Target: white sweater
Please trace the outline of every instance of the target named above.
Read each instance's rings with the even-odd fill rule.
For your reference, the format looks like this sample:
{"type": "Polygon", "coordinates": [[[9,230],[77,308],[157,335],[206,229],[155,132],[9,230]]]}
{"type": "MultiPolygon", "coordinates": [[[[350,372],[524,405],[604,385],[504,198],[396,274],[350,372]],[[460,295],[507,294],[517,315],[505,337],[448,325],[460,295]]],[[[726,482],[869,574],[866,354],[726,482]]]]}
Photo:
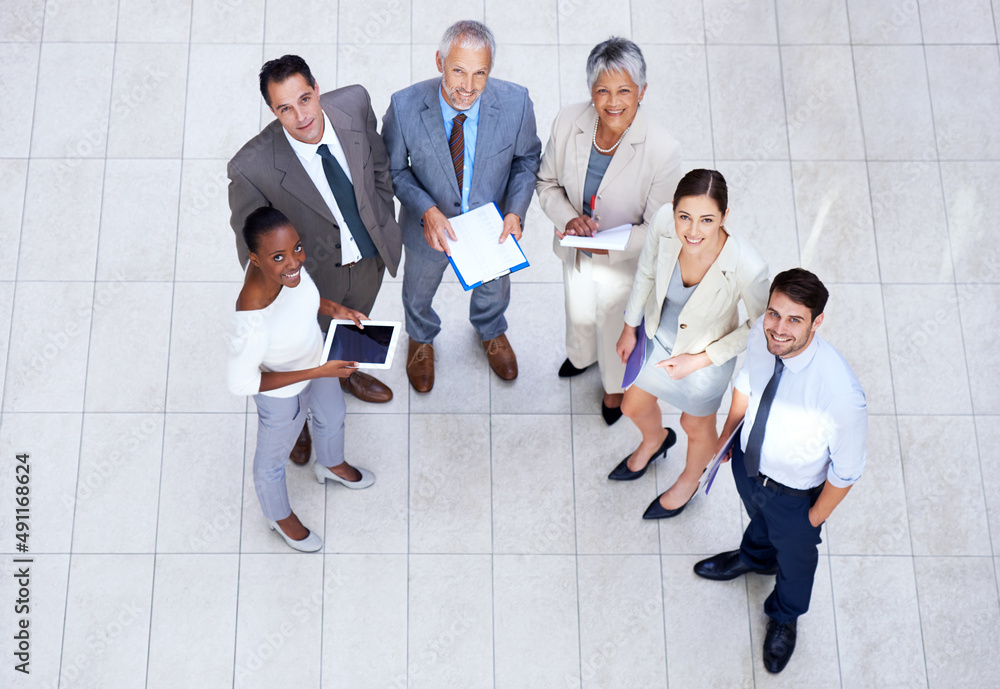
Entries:
{"type": "Polygon", "coordinates": [[[230,355],[227,374],[229,390],[238,395],[254,395],[259,393],[275,397],[288,398],[299,394],[310,381],[305,381],[260,393],[261,371],[296,371],[319,366],[324,343],[317,320],[320,298],[318,290],[306,270],[302,267],[300,284],[294,288],[282,287],[274,301],[263,309],[235,312],[232,321],[230,340],[230,355]]]}

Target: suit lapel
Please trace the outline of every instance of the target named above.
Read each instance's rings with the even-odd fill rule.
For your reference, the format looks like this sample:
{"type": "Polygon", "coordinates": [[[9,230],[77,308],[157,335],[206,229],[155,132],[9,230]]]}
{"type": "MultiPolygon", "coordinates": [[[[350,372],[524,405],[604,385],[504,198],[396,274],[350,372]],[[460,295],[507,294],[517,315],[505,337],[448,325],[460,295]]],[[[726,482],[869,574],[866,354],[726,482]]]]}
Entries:
{"type": "Polygon", "coordinates": [[[677,263],[680,249],[680,245],[672,231],[670,235],[659,237],[659,244],[657,273],[655,282],[657,303],[662,304],[665,298],[672,274],[677,263]]]}
{"type": "MultiPolygon", "coordinates": [[[[500,118],[500,111],[496,104],[494,93],[490,88],[487,81],[487,85],[481,97],[477,136],[476,141],[476,157],[474,162],[472,184],[469,191],[477,191],[484,176],[475,174],[476,167],[483,168],[488,160],[496,153],[496,149],[501,145],[500,118]]],[[[470,193],[470,197],[474,194],[470,193]]]]}
{"type": "Polygon", "coordinates": [[[337,224],[329,208],[288,142],[279,122],[275,122],[270,125],[276,127],[273,134],[274,146],[274,167],[284,173],[281,182],[282,188],[317,213],[330,222],[337,224]]]}
{"type": "Polygon", "coordinates": [[[451,188],[460,196],[461,192],[458,188],[457,180],[451,160],[448,139],[449,134],[445,133],[442,111],[437,97],[438,81],[426,95],[424,101],[425,108],[421,113],[421,118],[427,134],[430,148],[441,165],[444,176],[450,180],[451,188]]]}
{"type": "Polygon", "coordinates": [[[690,309],[692,313],[698,312],[704,307],[710,306],[720,291],[729,289],[730,279],[730,274],[736,267],[738,252],[735,239],[730,235],[719,255],[709,268],[701,281],[690,297],[683,311],[690,309]]]}
{"type": "Polygon", "coordinates": [[[583,112],[575,121],[576,132],[573,138],[575,175],[572,182],[577,185],[575,189],[567,188],[568,198],[572,204],[580,203],[582,209],[583,192],[586,182],[586,175],[589,164],[590,154],[592,148],[593,130],[596,114],[592,106],[583,112]]]}
{"type": "Polygon", "coordinates": [[[644,115],[640,107],[629,130],[613,155],[599,188],[602,190],[616,178],[620,173],[624,171],[636,155],[636,149],[643,144],[645,138],[646,130],[644,115]]]}

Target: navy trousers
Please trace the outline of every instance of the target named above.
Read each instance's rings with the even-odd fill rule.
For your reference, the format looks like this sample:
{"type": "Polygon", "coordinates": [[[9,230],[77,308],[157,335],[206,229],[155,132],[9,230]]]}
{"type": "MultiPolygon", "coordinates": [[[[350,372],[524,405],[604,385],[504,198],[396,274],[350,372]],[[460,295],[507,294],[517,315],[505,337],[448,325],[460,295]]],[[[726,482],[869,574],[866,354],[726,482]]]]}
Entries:
{"type": "Polygon", "coordinates": [[[775,588],[765,602],[763,612],[779,623],[792,622],[808,610],[818,557],[821,527],[813,527],[809,522],[808,511],[818,496],[795,496],[778,493],[747,476],[740,444],[735,442],[731,463],[737,488],[751,521],[744,533],[740,549],[740,560],[753,569],[778,569],[775,588]]]}

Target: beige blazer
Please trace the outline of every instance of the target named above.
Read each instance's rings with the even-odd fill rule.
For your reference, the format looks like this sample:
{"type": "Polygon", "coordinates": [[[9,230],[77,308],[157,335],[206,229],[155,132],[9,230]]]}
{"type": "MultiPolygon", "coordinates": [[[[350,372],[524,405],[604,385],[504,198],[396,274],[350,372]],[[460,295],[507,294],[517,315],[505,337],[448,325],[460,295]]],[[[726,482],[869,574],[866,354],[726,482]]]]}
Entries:
{"type": "MultiPolygon", "coordinates": [[[[594,266],[621,266],[614,272],[621,272],[629,281],[645,240],[649,220],[659,208],[670,201],[681,176],[681,148],[679,143],[659,125],[646,119],[644,108],[640,107],[630,129],[615,152],[598,189],[595,218],[601,228],[607,229],[624,224],[634,225],[625,251],[593,256],[594,266]]],[[[561,233],[570,220],[581,215],[583,207],[583,191],[597,113],[590,103],[578,103],[564,107],[556,116],[542,160],[535,189],[544,212],[561,233]]],[[[577,250],[561,247],[555,237],[554,250],[565,262],[575,260],[577,250]]]]}
{"type": "MultiPolygon", "coordinates": [[[[691,295],[680,314],[674,354],[706,352],[714,365],[720,365],[744,351],[751,326],[763,313],[767,304],[769,285],[767,264],[749,241],[727,231],[729,236],[721,252],[691,295]],[[749,318],[739,323],[738,302],[742,299],[749,318]]],[[[649,236],[640,256],[637,271],[625,311],[625,323],[636,328],[644,315],[646,336],[652,339],[658,327],[662,305],[682,246],[674,231],[672,206],[664,206],[652,219],[649,236]]]]}

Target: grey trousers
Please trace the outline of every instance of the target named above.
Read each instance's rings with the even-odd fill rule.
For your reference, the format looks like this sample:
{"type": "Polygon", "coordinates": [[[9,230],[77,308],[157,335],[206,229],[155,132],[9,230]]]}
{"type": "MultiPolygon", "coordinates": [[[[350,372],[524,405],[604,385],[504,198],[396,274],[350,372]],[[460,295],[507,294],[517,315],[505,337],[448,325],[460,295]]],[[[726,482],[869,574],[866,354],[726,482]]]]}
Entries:
{"type": "MultiPolygon", "coordinates": [[[[403,267],[403,279],[402,296],[407,334],[415,341],[421,343],[431,343],[440,332],[441,320],[432,307],[432,302],[442,280],[444,272],[450,265],[447,255],[429,247],[422,234],[404,244],[405,260],[403,267]]],[[[506,332],[507,324],[504,314],[510,300],[510,276],[505,276],[474,288],[470,300],[469,319],[482,341],[490,340],[506,332]]]]}
{"type": "Polygon", "coordinates": [[[336,466],[345,461],[344,434],[346,408],[338,377],[313,379],[300,394],[294,397],[282,398],[259,394],[253,396],[258,412],[257,443],[253,466],[254,486],[264,515],[268,520],[276,521],[287,518],[292,513],[286,487],[285,466],[289,459],[289,454],[301,431],[308,410],[312,411],[311,435],[318,463],[326,467],[336,466]]]}

